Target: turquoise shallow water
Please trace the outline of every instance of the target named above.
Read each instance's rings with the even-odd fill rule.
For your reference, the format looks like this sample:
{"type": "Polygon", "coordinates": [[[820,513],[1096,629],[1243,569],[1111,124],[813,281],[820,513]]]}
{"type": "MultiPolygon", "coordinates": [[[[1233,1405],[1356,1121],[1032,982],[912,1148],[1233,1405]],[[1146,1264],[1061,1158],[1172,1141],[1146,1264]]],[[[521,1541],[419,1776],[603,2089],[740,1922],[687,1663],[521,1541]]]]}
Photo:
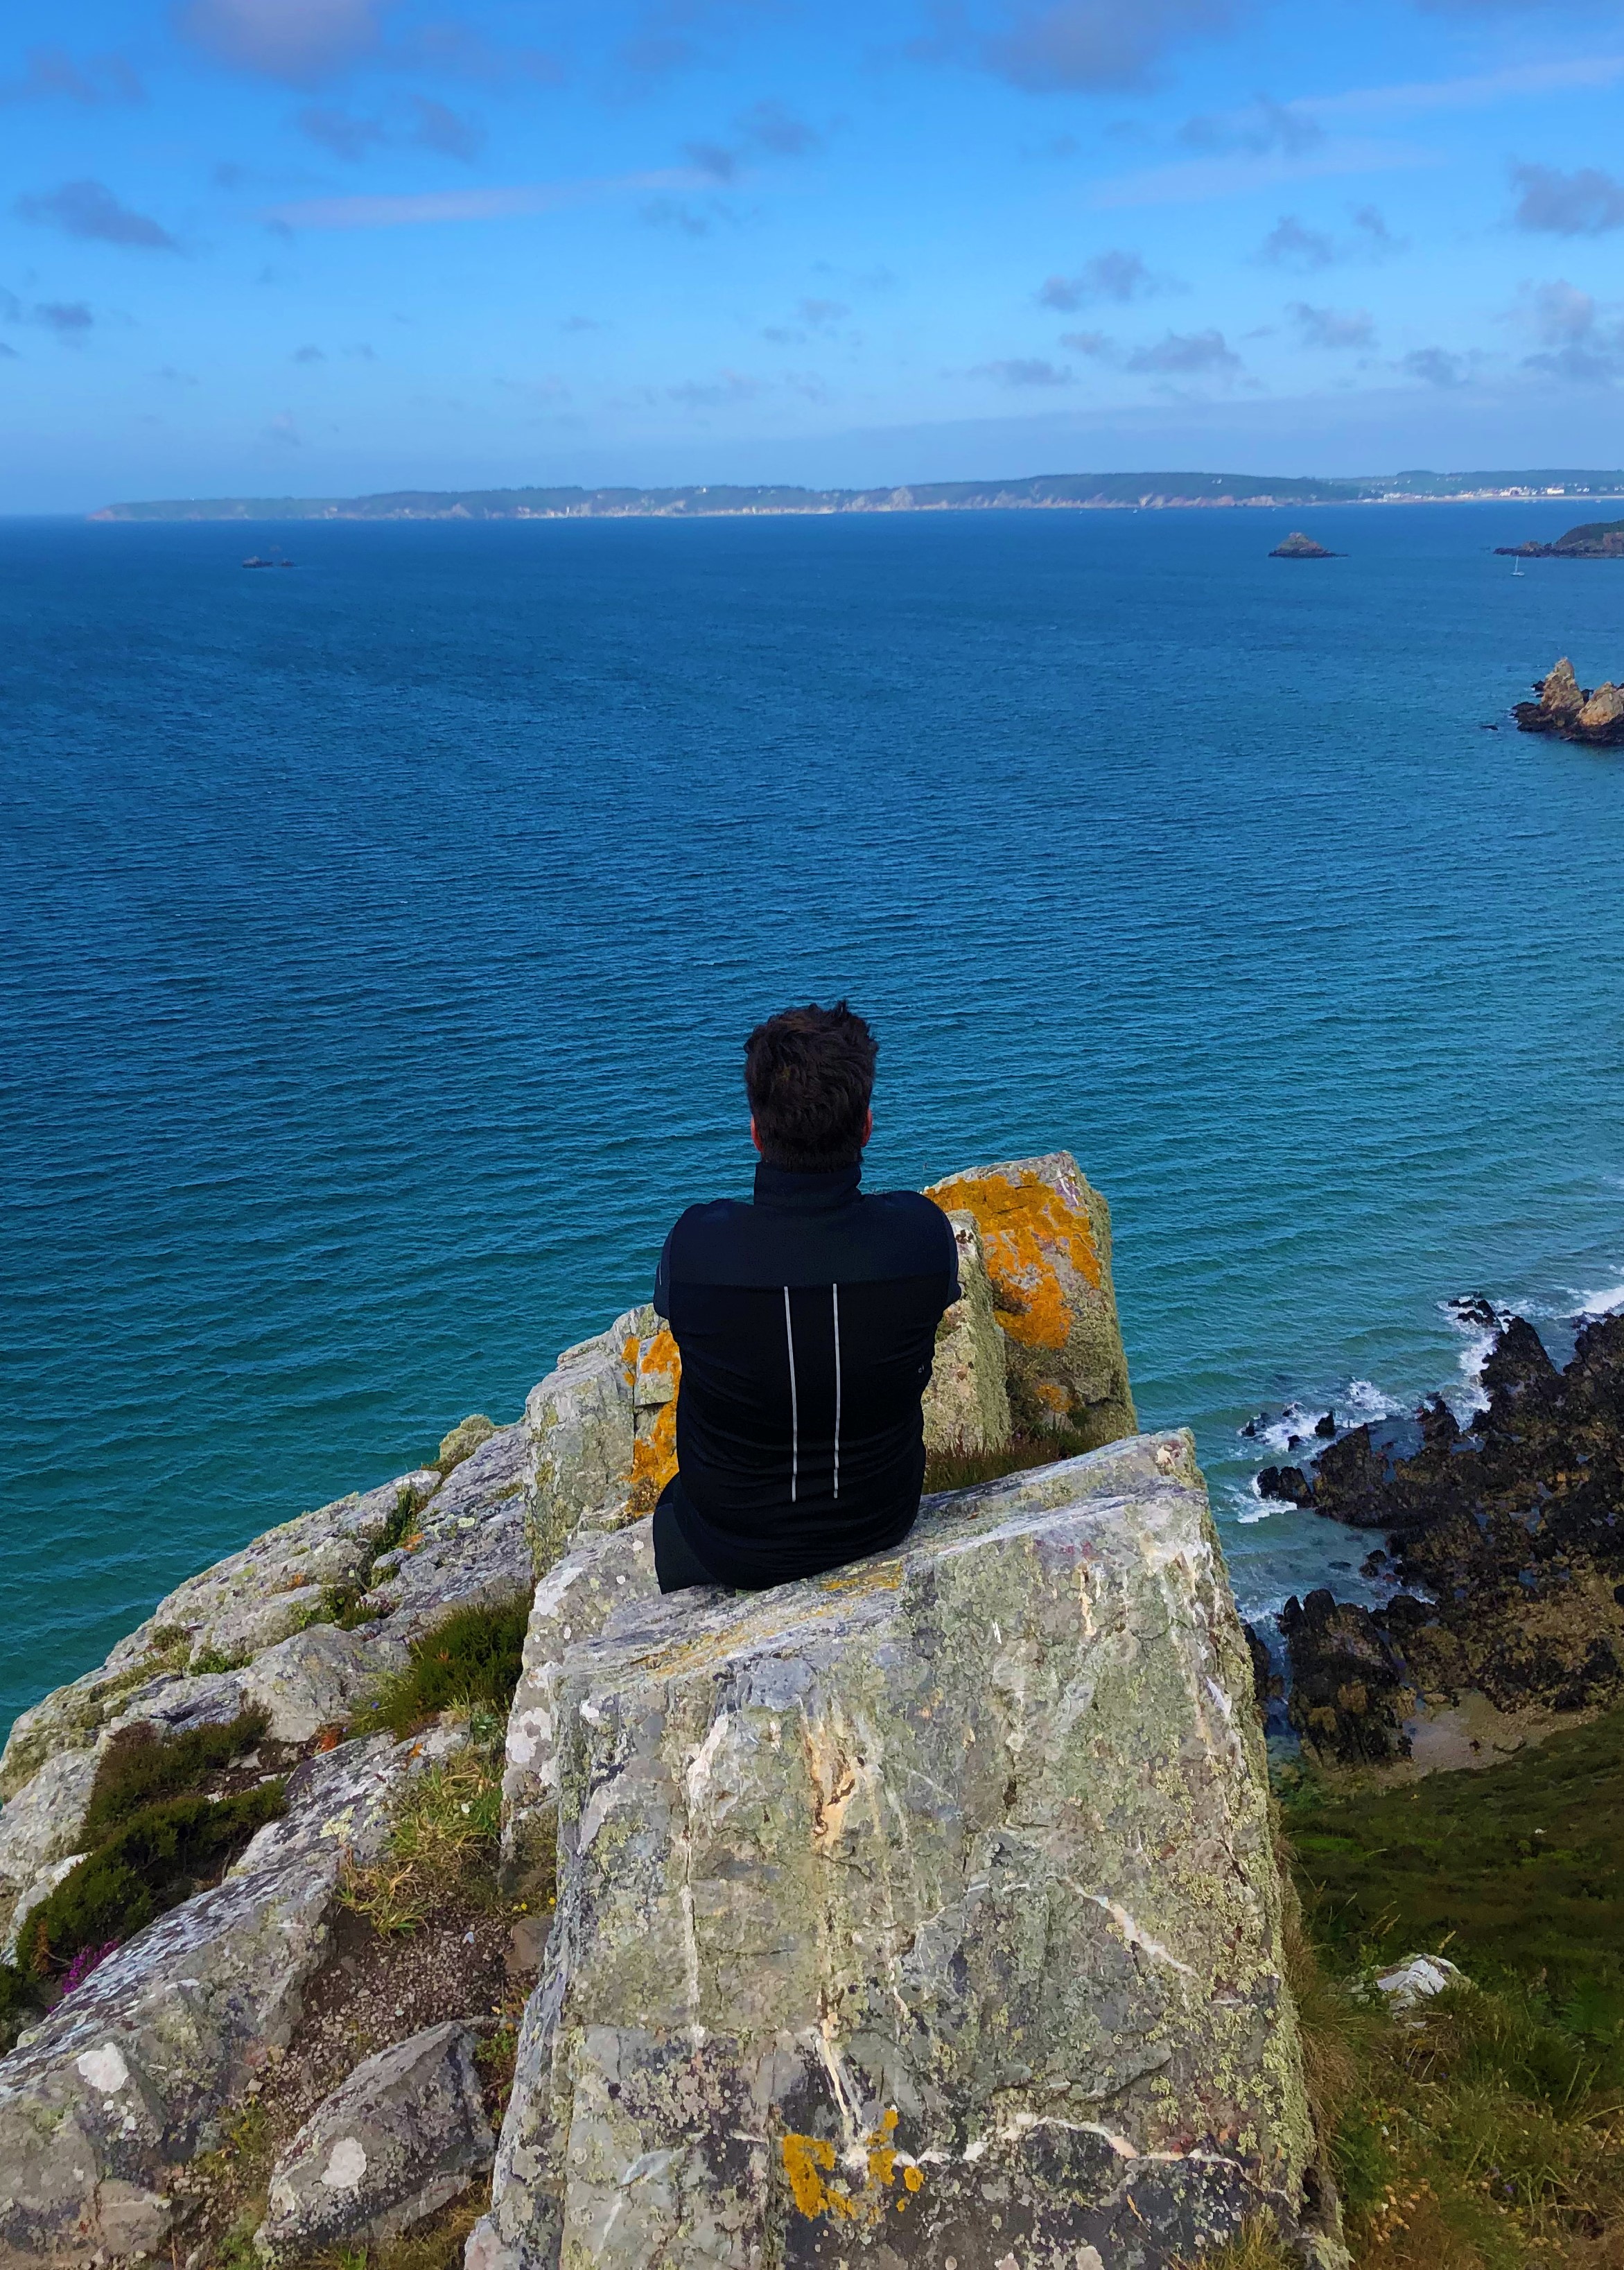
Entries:
{"type": "Polygon", "coordinates": [[[1439,1304],[1475,1288],[1550,1315],[1624,1296],[1623,758],[1483,729],[1562,650],[1588,684],[1624,671],[1624,566],[1539,562],[1518,580],[1486,547],[1572,521],[1556,504],[1321,511],[1313,530],[1349,556],[1318,566],[1265,559],[1292,519],[1258,512],[256,530],[0,523],[0,1364],[7,1446],[0,1481],[0,1718],[93,1662],[174,1582],[272,1522],[409,1465],[467,1410],[509,1419],[558,1349],[645,1294],[661,1235],[687,1200],[748,1186],[738,1057],[748,1025],[785,1000],[850,991],[883,1041],[871,1181],[915,1183],[963,1164],[1069,1145],[1114,1204],[1118,1290],[1142,1418],[1196,1426],[1243,1599],[1264,1606],[1353,1554],[1343,1533],[1284,1509],[1260,1521],[1237,1428],[1264,1406],[1376,1408],[1464,1378],[1472,1350],[1439,1304]],[[244,575],[240,558],[281,538],[297,569],[244,575]]]}

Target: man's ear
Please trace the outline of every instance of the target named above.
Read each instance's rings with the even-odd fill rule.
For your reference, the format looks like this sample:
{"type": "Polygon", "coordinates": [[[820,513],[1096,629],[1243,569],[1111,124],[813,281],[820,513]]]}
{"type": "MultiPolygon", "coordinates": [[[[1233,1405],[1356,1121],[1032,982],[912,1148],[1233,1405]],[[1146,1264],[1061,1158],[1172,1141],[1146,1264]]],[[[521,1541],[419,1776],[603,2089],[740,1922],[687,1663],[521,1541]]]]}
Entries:
{"type": "Polygon", "coordinates": [[[750,1121],[750,1134],[752,1142],[758,1154],[761,1154],[762,1146],[753,1114],[750,1121]]]}
{"type": "Polygon", "coordinates": [[[871,1108],[866,1113],[864,1125],[861,1140],[863,1146],[866,1146],[872,1136],[874,1124],[872,1111],[871,1108]]]}

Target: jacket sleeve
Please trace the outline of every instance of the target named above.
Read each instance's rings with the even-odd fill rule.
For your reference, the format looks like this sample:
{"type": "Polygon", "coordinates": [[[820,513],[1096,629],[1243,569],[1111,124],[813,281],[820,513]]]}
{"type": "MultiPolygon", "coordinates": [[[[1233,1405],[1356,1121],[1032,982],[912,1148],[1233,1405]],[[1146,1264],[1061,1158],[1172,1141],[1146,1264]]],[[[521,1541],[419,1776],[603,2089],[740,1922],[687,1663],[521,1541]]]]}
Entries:
{"type": "Polygon", "coordinates": [[[674,1229],[664,1242],[656,1268],[653,1294],[653,1305],[657,1315],[664,1321],[670,1322],[670,1287],[671,1256],[674,1229]]]}

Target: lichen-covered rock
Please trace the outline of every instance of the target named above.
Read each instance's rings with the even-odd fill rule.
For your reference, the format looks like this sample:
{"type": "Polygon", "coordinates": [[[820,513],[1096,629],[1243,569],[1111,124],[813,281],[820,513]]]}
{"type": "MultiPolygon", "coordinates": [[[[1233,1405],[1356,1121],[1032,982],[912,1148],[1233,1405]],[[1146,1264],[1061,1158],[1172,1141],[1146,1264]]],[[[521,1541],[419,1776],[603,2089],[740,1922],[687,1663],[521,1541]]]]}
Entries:
{"type": "Polygon", "coordinates": [[[1005,1344],[996,1318],[992,1288],[974,1214],[960,1209],[949,1213],[957,1245],[960,1296],[945,1313],[937,1331],[931,1374],[922,1404],[926,1451],[980,1451],[1000,1449],[1009,1443],[1012,1428],[1006,1380],[1005,1344]]]}
{"type": "Polygon", "coordinates": [[[526,1422],[533,1443],[524,1522],[537,1576],[552,1566],[582,1517],[608,1510],[623,1517],[630,1498],[635,1424],[634,1395],[635,1364],[626,1357],[627,1340],[637,1341],[641,1311],[630,1311],[607,1331],[560,1354],[555,1370],[531,1390],[526,1403],[526,1422]]]}
{"type": "Polygon", "coordinates": [[[650,1531],[641,1524],[582,1537],[536,1586],[523,1649],[523,1666],[508,1719],[503,1785],[501,1866],[504,1883],[515,1893],[552,1870],[556,1833],[560,1713],[559,1686],[563,1663],[571,1648],[596,1637],[612,1613],[632,1602],[658,1598],[650,1531]]]}
{"type": "Polygon", "coordinates": [[[12,1935],[16,1926],[51,1887],[45,1880],[62,1872],[64,1860],[79,1851],[79,1838],[91,1799],[97,1767],[95,1754],[86,1749],[59,1752],[0,1812],[0,1959],[13,1960],[12,1935]]]}
{"type": "Polygon", "coordinates": [[[380,1680],[404,1667],[409,1657],[405,1640],[386,1626],[367,1625],[349,1632],[330,1625],[317,1625],[293,1636],[260,1655],[238,1677],[244,1708],[260,1707],[269,1714],[269,1732],[274,1740],[295,1744],[308,1741],[325,1728],[345,1725],[380,1680]]]}
{"type": "Polygon", "coordinates": [[[491,2163],[495,2144],[485,2112],[473,2055],[477,2036],[464,2021],[438,2024],[368,2058],[309,2116],[276,2163],[269,2187],[268,2213],[255,2238],[258,2251],[269,2262],[293,2259],[337,2244],[382,2244],[448,2204],[491,2163]]]}
{"type": "Polygon", "coordinates": [[[470,1456],[498,1431],[493,1422],[484,1413],[471,1413],[442,1437],[439,1446],[436,1464],[447,1473],[470,1456]]]}
{"type": "Polygon", "coordinates": [[[1248,1659],[1188,1435],[1151,1437],[934,1502],[897,1552],[761,1596],[689,1595],[623,1609],[563,1661],[559,1909],[543,1981],[527,2011],[489,2217],[469,2246],[477,2270],[836,2265],[1094,2265],[1148,2270],[1227,2238],[1260,2211],[1290,2237],[1301,2223],[1311,2138],[1279,1939],[1281,1910],[1248,1659]]]}
{"type": "Polygon", "coordinates": [[[1110,1217],[1107,1201],[1086,1182],[1072,1154],[1064,1152],[979,1168],[951,1176],[925,1193],[945,1210],[966,1209],[977,1221],[997,1319],[1008,1344],[1008,1394],[1016,1427],[1066,1428],[1100,1445],[1133,1434],[1136,1423],[1112,1280],[1110,1217]]]}
{"type": "Polygon", "coordinates": [[[649,1306],[638,1313],[635,1346],[628,1339],[624,1354],[634,1367],[633,1387],[634,1428],[631,1487],[627,1507],[633,1519],[651,1513],[664,1487],[678,1471],[675,1426],[681,1373],[680,1355],[672,1332],[649,1306]]]}
{"type": "Polygon", "coordinates": [[[1539,686],[1541,709],[1560,716],[1576,716],[1583,705],[1583,696],[1576,679],[1570,659],[1565,657],[1559,660],[1539,686]]]}
{"type": "Polygon", "coordinates": [[[425,1746],[382,1737],[347,1744],[300,1767],[287,1784],[288,1814],[261,1830],[223,1882],[156,1919],[105,1961],[0,2063],[0,2263],[47,2257],[74,2263],[154,2248],[170,2226],[167,2172],[208,2141],[214,2120],[292,2035],[306,1985],[325,1953],[330,1911],[345,1853],[369,1861],[382,1851],[393,1792],[425,1759],[425,1746]]]}
{"type": "Polygon", "coordinates": [[[529,1593],[535,1580],[524,1530],[524,1496],[534,1447],[523,1423],[495,1430],[454,1469],[401,1544],[374,1560],[369,1589],[357,1613],[385,1616],[391,1636],[412,1640],[452,1613],[469,1607],[498,1607],[529,1593]]]}
{"type": "Polygon", "coordinates": [[[441,1476],[422,1468],[362,1495],[351,1495],[277,1527],[178,1587],[136,1629],[113,1649],[102,1667],[55,1691],[18,1717],[0,1760],[0,1799],[9,1799],[23,1787],[49,1756],[63,1748],[87,1748],[132,1705],[190,1673],[218,1678],[222,1665],[240,1667],[323,1616],[326,1588],[354,1584],[366,1577],[404,1492],[419,1506],[441,1487],[441,1476]]]}

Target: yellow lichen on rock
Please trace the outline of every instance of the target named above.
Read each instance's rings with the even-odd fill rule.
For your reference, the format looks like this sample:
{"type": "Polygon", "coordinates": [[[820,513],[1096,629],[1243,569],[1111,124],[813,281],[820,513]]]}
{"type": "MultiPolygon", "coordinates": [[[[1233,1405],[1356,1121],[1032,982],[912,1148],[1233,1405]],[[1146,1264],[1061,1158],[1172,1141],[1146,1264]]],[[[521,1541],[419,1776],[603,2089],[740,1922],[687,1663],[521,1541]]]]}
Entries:
{"type": "Polygon", "coordinates": [[[834,2221],[871,2227],[880,2222],[892,2200],[887,2195],[896,2185],[899,2166],[905,2193],[894,2200],[899,2213],[905,2209],[907,2193],[916,2193],[923,2186],[923,2171],[901,2154],[894,2140],[899,2114],[889,2107],[866,2141],[866,2185],[856,2197],[828,2179],[834,2175],[837,2155],[832,2141],[790,2132],[780,2139],[780,2152],[796,2208],[809,2221],[826,2214],[834,2221]]]}
{"type": "Polygon", "coordinates": [[[634,1518],[651,1513],[663,1490],[677,1473],[676,1419],[681,1368],[679,1351],[668,1324],[661,1324],[654,1332],[642,1339],[627,1339],[625,1354],[634,1392],[634,1422],[630,1510],[634,1518]]]}
{"type": "Polygon", "coordinates": [[[965,1171],[948,1177],[924,1193],[945,1211],[973,1217],[992,1289],[994,1315],[1005,1341],[1011,1419],[1017,1431],[1064,1430],[1093,1448],[1132,1433],[1136,1425],[1112,1283],[1110,1216],[1105,1198],[1089,1185],[1072,1155],[1064,1152],[965,1171]]]}
{"type": "Polygon", "coordinates": [[[1072,1309],[1057,1264],[1062,1257],[1085,1282],[1098,1290],[1101,1275],[1100,1258],[1087,1213],[1068,1205],[1063,1192],[1026,1165],[953,1177],[925,1193],[945,1210],[961,1209],[973,1214],[978,1225],[1002,1327],[1010,1338],[1028,1346],[1058,1349],[1065,1346],[1072,1327],[1072,1309]]]}

